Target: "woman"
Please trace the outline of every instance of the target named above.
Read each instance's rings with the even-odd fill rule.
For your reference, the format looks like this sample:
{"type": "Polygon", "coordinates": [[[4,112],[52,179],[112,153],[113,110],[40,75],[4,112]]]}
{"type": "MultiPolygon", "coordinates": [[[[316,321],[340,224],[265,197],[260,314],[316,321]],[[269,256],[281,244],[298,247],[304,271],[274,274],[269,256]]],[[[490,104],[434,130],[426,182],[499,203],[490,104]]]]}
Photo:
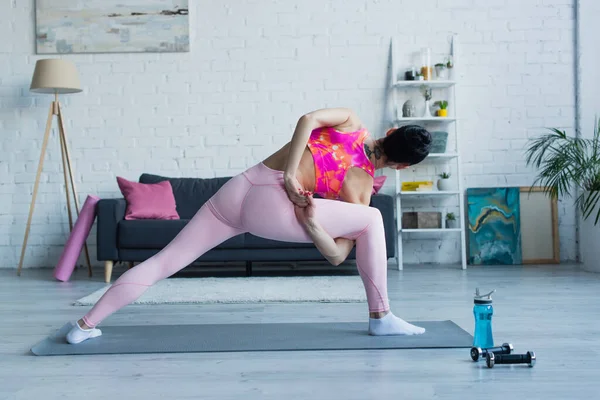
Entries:
{"type": "Polygon", "coordinates": [[[422,127],[411,125],[388,131],[385,138],[377,140],[371,137],[358,118],[351,110],[344,108],[333,108],[314,111],[300,117],[291,141],[270,157],[229,180],[195,215],[169,244],[157,254],[121,275],[88,313],[78,321],[67,335],[67,342],[74,344],[101,335],[101,331],[95,327],[108,316],[137,299],[152,285],[186,267],[206,252],[229,238],[247,232],[269,239],[293,242],[312,242],[330,263],[337,265],[344,261],[356,243],[357,266],[365,288],[369,309],[369,335],[393,335],[422,334],[425,330],[410,324],[395,316],[390,310],[387,295],[387,263],[385,238],[382,217],[378,209],[369,207],[375,169],[385,168],[402,169],[421,161],[428,155],[431,144],[431,135],[422,127]],[[313,192],[324,198],[313,199],[313,192]]]}

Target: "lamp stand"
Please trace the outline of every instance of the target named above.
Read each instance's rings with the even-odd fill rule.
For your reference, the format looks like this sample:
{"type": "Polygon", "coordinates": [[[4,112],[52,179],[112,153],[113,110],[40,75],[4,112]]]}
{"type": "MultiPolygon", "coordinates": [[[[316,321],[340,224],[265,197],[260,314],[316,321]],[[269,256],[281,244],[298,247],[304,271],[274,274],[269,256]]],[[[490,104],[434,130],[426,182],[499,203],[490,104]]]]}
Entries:
{"type": "MultiPolygon", "coordinates": [[[[73,220],[70,202],[69,187],[70,183],[74,200],[77,217],[79,217],[79,203],[76,190],[73,171],[69,149],[64,126],[60,104],[58,100],[58,94],[55,94],[55,100],[51,103],[48,115],[36,177],[25,233],[17,274],[20,276],[26,248],[33,214],[42,170],[50,132],[54,116],[57,116],[63,170],[67,208],[69,221],[70,231],[73,229],[73,220]]],[[[89,276],[92,277],[92,271],[87,244],[85,241],[84,246],[89,276]]]]}

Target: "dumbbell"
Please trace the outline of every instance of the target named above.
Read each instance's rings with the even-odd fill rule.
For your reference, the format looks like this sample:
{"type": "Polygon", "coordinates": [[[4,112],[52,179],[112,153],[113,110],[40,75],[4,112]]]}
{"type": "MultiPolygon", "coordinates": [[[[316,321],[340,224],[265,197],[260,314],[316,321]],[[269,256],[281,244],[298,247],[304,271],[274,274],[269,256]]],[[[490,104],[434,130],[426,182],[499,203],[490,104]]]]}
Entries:
{"type": "Polygon", "coordinates": [[[503,354],[511,354],[514,349],[512,344],[507,343],[503,343],[502,346],[483,349],[479,347],[472,347],[470,353],[471,357],[473,361],[477,361],[486,357],[488,353],[503,354]]]}
{"type": "Polygon", "coordinates": [[[495,364],[528,364],[529,367],[533,367],[536,362],[536,357],[534,351],[529,351],[525,354],[501,354],[497,355],[493,353],[487,353],[486,360],[488,368],[493,368],[495,364]]]}

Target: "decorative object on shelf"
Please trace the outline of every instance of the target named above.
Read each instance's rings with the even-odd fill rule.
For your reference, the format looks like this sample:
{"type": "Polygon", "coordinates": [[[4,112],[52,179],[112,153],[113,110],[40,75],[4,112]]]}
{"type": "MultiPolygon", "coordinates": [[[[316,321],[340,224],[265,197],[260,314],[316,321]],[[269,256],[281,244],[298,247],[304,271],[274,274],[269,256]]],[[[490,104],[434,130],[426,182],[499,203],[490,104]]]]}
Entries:
{"type": "Polygon", "coordinates": [[[447,117],[448,113],[447,106],[448,108],[448,103],[446,100],[442,100],[435,103],[440,107],[438,111],[437,109],[437,116],[440,117],[447,117]]]}
{"type": "MultiPolygon", "coordinates": [[[[58,133],[60,146],[68,216],[70,231],[73,231],[73,220],[69,190],[71,188],[77,217],[80,213],[79,201],[75,184],[75,175],[67,138],[61,105],[58,98],[59,94],[74,94],[82,91],[77,68],[71,61],[60,59],[41,59],[36,62],[30,88],[30,92],[54,95],[54,100],[50,105],[44,134],[41,149],[29,212],[17,273],[20,276],[25,254],[33,214],[47,147],[54,117],[57,117],[58,133]]],[[[84,246],[89,275],[92,276],[92,271],[87,244],[84,241],[84,246]]]]}
{"type": "Polygon", "coordinates": [[[450,178],[450,174],[446,172],[444,172],[439,175],[440,178],[437,183],[437,186],[440,191],[451,191],[452,189],[452,185],[449,178],[450,178]]]}
{"type": "Polygon", "coordinates": [[[432,97],[432,89],[424,85],[421,88],[421,90],[422,94],[425,100],[423,118],[430,118],[432,117],[430,109],[430,101],[432,97]]]}
{"type": "Polygon", "coordinates": [[[404,212],[402,215],[402,229],[440,229],[442,226],[442,216],[440,212],[404,212]]]}
{"type": "Polygon", "coordinates": [[[436,74],[436,78],[439,80],[446,80],[448,79],[448,75],[447,66],[445,63],[439,63],[435,65],[436,74]]]}
{"type": "Polygon", "coordinates": [[[60,1],[36,1],[36,41],[38,54],[61,53],[101,53],[144,52],[189,52],[189,31],[188,0],[164,0],[151,2],[139,0],[125,2],[120,0],[108,0],[89,2],[84,6],[82,0],[64,0],[60,1]]]}
{"type": "Polygon", "coordinates": [[[513,265],[522,263],[522,252],[520,218],[520,191],[518,187],[510,187],[506,188],[499,187],[495,188],[471,188],[467,189],[469,252],[469,262],[474,265],[513,265]]]}
{"type": "Polygon", "coordinates": [[[414,191],[419,192],[429,192],[433,191],[433,185],[421,185],[414,191]]]}
{"type": "Polygon", "coordinates": [[[433,69],[431,63],[431,49],[429,48],[422,48],[421,51],[421,76],[422,74],[424,80],[428,80],[426,81],[432,80],[432,75],[433,69]]]}
{"type": "Polygon", "coordinates": [[[402,116],[406,118],[414,117],[416,116],[416,112],[415,107],[412,101],[411,100],[407,100],[404,104],[402,110],[402,116]]]}
{"type": "Polygon", "coordinates": [[[449,229],[454,229],[458,228],[458,222],[454,213],[452,212],[450,212],[446,214],[446,228],[449,229]]]}
{"type": "Polygon", "coordinates": [[[414,181],[412,182],[402,182],[401,189],[403,191],[421,191],[430,190],[430,192],[433,188],[433,181],[414,181]]]}
{"type": "Polygon", "coordinates": [[[418,74],[415,67],[412,67],[411,69],[405,72],[404,79],[408,81],[413,81],[417,79],[417,74],[418,74]]]}
{"type": "Polygon", "coordinates": [[[444,153],[446,152],[448,135],[448,132],[442,131],[431,131],[432,139],[432,146],[430,152],[435,154],[444,153]]]}

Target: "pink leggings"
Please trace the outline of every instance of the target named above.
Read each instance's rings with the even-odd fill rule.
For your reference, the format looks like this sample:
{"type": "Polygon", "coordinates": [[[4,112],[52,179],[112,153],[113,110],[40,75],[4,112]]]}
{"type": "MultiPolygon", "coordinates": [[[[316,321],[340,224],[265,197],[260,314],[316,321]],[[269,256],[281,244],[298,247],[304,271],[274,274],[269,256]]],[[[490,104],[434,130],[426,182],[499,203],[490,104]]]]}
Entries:
{"type": "MultiPolygon", "coordinates": [[[[271,169],[260,163],[227,181],[221,188],[195,215],[169,244],[155,255],[121,275],[83,318],[87,326],[94,327],[111,314],[136,300],[153,284],[172,275],[190,264],[203,254],[231,237],[248,232],[260,237],[282,241],[312,243],[311,239],[295,216],[294,206],[287,196],[283,182],[283,172],[271,169]]],[[[365,288],[370,312],[389,311],[387,293],[387,262],[384,229],[381,214],[377,208],[333,200],[315,199],[317,218],[325,230],[334,238],[343,237],[356,241],[357,266],[365,288]]]]}

